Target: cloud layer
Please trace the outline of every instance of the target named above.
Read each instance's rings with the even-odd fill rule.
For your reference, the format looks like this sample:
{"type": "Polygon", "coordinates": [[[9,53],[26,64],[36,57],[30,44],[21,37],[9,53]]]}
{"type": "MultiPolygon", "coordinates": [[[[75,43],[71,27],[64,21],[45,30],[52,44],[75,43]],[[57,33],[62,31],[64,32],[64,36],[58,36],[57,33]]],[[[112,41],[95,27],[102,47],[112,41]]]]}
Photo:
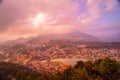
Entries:
{"type": "MultiPolygon", "coordinates": [[[[4,0],[0,6],[0,35],[12,35],[12,37],[21,36],[25,36],[36,35],[46,33],[57,33],[68,32],[72,30],[81,30],[92,27],[94,26],[92,24],[96,22],[96,20],[102,16],[111,12],[115,12],[113,11],[116,10],[116,5],[118,5],[118,4],[117,0],[4,0]],[[36,27],[36,26],[32,24],[35,17],[35,16],[39,14],[43,14],[45,19],[43,23],[39,21],[39,26],[36,27]],[[14,35],[15,34],[17,35],[14,35]]],[[[1,0],[0,1],[1,3],[1,0]]]]}

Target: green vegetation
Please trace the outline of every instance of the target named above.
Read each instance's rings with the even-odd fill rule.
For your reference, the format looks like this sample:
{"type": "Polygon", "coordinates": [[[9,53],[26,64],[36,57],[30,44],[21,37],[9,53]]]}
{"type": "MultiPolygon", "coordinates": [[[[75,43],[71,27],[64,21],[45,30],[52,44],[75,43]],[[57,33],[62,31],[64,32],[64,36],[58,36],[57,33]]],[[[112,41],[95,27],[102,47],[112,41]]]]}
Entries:
{"type": "Polygon", "coordinates": [[[65,70],[62,72],[57,72],[52,74],[48,73],[41,73],[41,74],[35,71],[29,69],[23,66],[17,64],[1,62],[0,65],[0,80],[119,80],[120,78],[120,63],[118,61],[107,58],[103,58],[105,59],[99,59],[94,62],[89,61],[85,62],[81,61],[77,62],[77,64],[73,67],[69,67],[65,70]]]}

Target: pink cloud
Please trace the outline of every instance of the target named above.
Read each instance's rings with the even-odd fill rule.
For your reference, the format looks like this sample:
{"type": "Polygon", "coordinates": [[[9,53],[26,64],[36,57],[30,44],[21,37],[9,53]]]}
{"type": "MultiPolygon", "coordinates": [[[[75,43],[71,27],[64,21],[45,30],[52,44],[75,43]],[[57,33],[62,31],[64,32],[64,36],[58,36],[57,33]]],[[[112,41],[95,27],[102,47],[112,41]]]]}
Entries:
{"type": "Polygon", "coordinates": [[[57,30],[53,33],[60,32],[65,32],[73,30],[81,30],[86,28],[84,27],[89,27],[93,26],[90,24],[92,23],[97,19],[103,15],[115,9],[117,2],[116,0],[4,0],[2,5],[0,8],[0,25],[1,23],[0,30],[1,34],[5,35],[4,34],[4,33],[12,35],[17,34],[20,36],[21,35],[31,35],[32,33],[39,34],[47,32],[49,32],[52,30],[57,30]],[[39,27],[34,29],[34,25],[31,25],[30,23],[32,18],[33,18],[39,13],[44,13],[46,18],[44,24],[39,27]],[[81,12],[79,12],[83,9],[85,9],[81,12]]]}
{"type": "Polygon", "coordinates": [[[87,11],[85,11],[87,12],[82,14],[86,15],[87,14],[87,16],[85,16],[83,20],[82,21],[83,23],[87,23],[92,22],[103,15],[115,9],[116,4],[117,6],[117,1],[115,0],[88,0],[86,4],[87,11]]]}

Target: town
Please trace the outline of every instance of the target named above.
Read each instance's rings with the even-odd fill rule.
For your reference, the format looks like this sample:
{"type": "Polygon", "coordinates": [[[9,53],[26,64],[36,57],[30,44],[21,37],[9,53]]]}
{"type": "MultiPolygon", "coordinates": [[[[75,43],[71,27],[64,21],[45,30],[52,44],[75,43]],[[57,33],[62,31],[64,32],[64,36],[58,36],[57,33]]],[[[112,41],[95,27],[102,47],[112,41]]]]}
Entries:
{"type": "Polygon", "coordinates": [[[108,57],[112,59],[116,59],[118,62],[120,59],[120,47],[119,45],[120,43],[114,43],[96,42],[84,42],[78,41],[60,40],[39,40],[41,41],[37,40],[39,41],[34,41],[30,42],[30,41],[22,43],[16,43],[11,42],[7,44],[1,45],[0,48],[0,55],[1,59],[0,61],[15,63],[26,66],[27,67],[33,70],[40,72],[49,72],[62,71],[71,65],[66,64],[63,62],[59,61],[59,59],[72,58],[83,59],[92,60],[90,61],[95,61],[96,59],[108,57]],[[58,59],[56,62],[55,59],[58,59]]]}

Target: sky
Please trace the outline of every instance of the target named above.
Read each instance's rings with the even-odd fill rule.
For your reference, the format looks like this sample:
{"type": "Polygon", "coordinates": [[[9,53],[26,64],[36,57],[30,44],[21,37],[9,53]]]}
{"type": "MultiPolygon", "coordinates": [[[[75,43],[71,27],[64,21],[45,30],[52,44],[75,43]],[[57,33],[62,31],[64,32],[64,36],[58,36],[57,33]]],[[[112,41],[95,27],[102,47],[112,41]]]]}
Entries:
{"type": "Polygon", "coordinates": [[[113,35],[118,34],[120,33],[120,0],[0,0],[0,41],[6,41],[4,40],[15,39],[21,37],[27,37],[36,36],[42,34],[59,34],[63,33],[72,32],[78,31],[93,35],[99,37],[105,37],[113,35]]]}

